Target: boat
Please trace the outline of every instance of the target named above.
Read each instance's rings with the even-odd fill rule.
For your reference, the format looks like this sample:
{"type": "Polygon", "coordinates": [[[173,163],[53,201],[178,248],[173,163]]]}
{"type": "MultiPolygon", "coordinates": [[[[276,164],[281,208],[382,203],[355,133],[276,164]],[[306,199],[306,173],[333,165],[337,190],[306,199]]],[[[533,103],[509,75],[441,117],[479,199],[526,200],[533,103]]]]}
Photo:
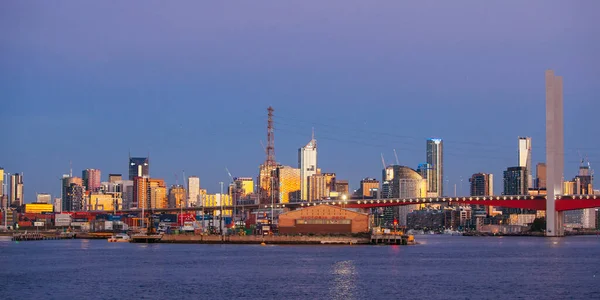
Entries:
{"type": "Polygon", "coordinates": [[[125,234],[118,234],[111,236],[108,240],[108,242],[129,242],[130,240],[130,239],[129,235],[125,234]]]}
{"type": "Polygon", "coordinates": [[[149,234],[139,233],[141,234],[136,234],[132,235],[129,241],[135,243],[153,243],[158,242],[162,239],[163,235],[164,234],[149,234]]]}

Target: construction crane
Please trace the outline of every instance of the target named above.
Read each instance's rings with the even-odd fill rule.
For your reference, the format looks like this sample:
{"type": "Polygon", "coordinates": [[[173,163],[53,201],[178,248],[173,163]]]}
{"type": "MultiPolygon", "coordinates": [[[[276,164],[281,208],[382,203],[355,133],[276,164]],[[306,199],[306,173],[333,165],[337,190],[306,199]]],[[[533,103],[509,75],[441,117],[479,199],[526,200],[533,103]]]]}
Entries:
{"type": "Polygon", "coordinates": [[[399,161],[396,151],[396,149],[393,149],[394,155],[396,160],[396,164],[399,165],[399,161]]]}

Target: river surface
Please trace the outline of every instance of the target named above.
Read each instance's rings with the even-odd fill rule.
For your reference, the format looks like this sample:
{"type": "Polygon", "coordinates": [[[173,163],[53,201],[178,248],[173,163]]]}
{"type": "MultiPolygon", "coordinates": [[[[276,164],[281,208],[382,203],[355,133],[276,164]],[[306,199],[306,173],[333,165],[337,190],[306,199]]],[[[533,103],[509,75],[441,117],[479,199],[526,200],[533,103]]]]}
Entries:
{"type": "Polygon", "coordinates": [[[600,299],[600,237],[595,236],[555,238],[519,237],[468,237],[435,235],[437,236],[416,236],[419,246],[276,246],[244,245],[154,244],[109,243],[103,240],[74,240],[13,242],[2,236],[0,242],[0,299],[600,299]]]}

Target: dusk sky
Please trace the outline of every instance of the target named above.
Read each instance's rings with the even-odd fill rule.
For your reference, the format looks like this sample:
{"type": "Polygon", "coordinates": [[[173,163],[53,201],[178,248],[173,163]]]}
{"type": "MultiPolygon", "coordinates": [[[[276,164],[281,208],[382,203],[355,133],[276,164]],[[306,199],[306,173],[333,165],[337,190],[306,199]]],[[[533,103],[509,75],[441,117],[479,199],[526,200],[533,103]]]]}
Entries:
{"type": "Polygon", "coordinates": [[[60,197],[60,176],[69,172],[69,160],[77,177],[85,167],[101,169],[103,182],[111,172],[127,175],[128,151],[134,156],[150,155],[150,175],[175,184],[175,174],[197,175],[208,192],[219,192],[219,181],[230,182],[225,167],[235,176],[257,176],[259,164],[266,158],[260,142],[266,143],[266,109],[270,104],[275,110],[275,154],[279,163],[297,167],[297,149],[309,142],[313,126],[318,142],[318,166],[325,172],[334,172],[356,189],[362,177],[381,178],[381,152],[389,164],[395,162],[393,148],[398,154],[400,164],[415,168],[426,159],[426,138],[444,138],[444,167],[451,195],[456,182],[460,194],[468,194],[468,177],[477,172],[494,173],[496,194],[502,191],[502,171],[517,164],[518,136],[532,136],[533,164],[545,160],[545,69],[551,69],[564,78],[566,180],[576,175],[580,153],[589,158],[592,168],[600,168],[600,18],[600,1],[283,1],[123,1],[0,1],[0,166],[7,172],[24,172],[25,202],[34,202],[36,193],[47,192],[60,197]]]}

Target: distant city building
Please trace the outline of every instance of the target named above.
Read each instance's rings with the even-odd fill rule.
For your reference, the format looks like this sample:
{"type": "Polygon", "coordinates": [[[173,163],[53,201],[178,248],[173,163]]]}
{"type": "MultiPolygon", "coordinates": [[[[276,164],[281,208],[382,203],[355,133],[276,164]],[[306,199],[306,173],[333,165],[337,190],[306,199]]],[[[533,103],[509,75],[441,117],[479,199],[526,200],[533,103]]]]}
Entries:
{"type": "MultiPolygon", "coordinates": [[[[493,189],[493,174],[480,173],[476,173],[469,179],[470,185],[470,196],[490,196],[494,194],[493,189]]],[[[485,207],[478,205],[472,205],[471,208],[475,211],[480,211],[485,214],[492,215],[495,207],[489,206],[485,207]]]]}
{"type": "Polygon", "coordinates": [[[326,177],[322,174],[312,174],[308,179],[308,191],[309,189],[308,200],[309,202],[316,201],[324,199],[330,195],[327,194],[326,183],[326,177]]]}
{"type": "Polygon", "coordinates": [[[185,188],[181,185],[172,185],[169,189],[168,199],[169,201],[169,207],[172,208],[178,208],[185,207],[186,203],[187,195],[185,188]]]}
{"type": "Polygon", "coordinates": [[[23,200],[24,195],[23,190],[23,176],[24,175],[16,173],[18,174],[12,174],[10,177],[10,193],[9,202],[10,202],[12,206],[20,206],[24,204],[24,198],[23,200]]]}
{"type": "Polygon", "coordinates": [[[427,164],[431,165],[431,175],[427,179],[427,188],[429,193],[434,193],[438,196],[444,196],[443,185],[443,143],[442,139],[428,139],[426,144],[427,148],[427,164]]]}
{"type": "MultiPolygon", "coordinates": [[[[85,206],[84,197],[84,188],[81,184],[77,183],[71,183],[67,188],[65,196],[66,196],[63,202],[63,211],[68,211],[72,212],[83,211],[85,206]]],[[[73,176],[69,178],[74,178],[73,176]]]]}
{"type": "MultiPolygon", "coordinates": [[[[4,188],[5,188],[4,181],[4,169],[2,168],[0,168],[0,199],[5,195],[4,188]]],[[[3,205],[2,207],[4,207],[3,205]]]]}
{"type": "MultiPolygon", "coordinates": [[[[69,192],[72,190],[71,185],[74,184],[83,187],[83,182],[81,178],[77,177],[71,177],[68,175],[63,175],[61,188],[62,210],[60,210],[65,212],[72,211],[73,206],[72,201],[73,203],[73,198],[69,196],[69,192]]],[[[81,192],[83,195],[83,190],[81,192]]]]}
{"type": "Polygon", "coordinates": [[[536,177],[535,188],[539,190],[545,190],[546,188],[546,164],[544,163],[538,163],[536,166],[536,177]]]}
{"type": "Polygon", "coordinates": [[[133,180],[133,200],[132,207],[137,208],[141,208],[150,209],[150,202],[148,198],[149,184],[149,178],[145,177],[139,177],[135,176],[133,180]]]}
{"type": "Polygon", "coordinates": [[[149,177],[149,158],[147,157],[130,157],[129,160],[129,180],[134,180],[135,177],[149,177]]]}
{"type": "Polygon", "coordinates": [[[62,211],[62,199],[60,198],[55,198],[53,203],[54,207],[54,212],[57,213],[61,213],[62,211]]]}
{"type": "Polygon", "coordinates": [[[111,211],[118,210],[122,209],[122,197],[121,193],[90,193],[88,202],[89,210],[94,211],[111,211]]]}
{"type": "Polygon", "coordinates": [[[372,197],[373,195],[372,196],[373,191],[378,191],[379,189],[379,182],[377,179],[373,178],[365,178],[361,180],[359,190],[358,188],[356,197],[372,197]]]}
{"type": "Polygon", "coordinates": [[[416,171],[421,175],[423,179],[427,179],[433,175],[431,175],[432,171],[432,167],[430,164],[426,163],[423,163],[419,164],[416,171]]]}
{"type": "MultiPolygon", "coordinates": [[[[397,165],[393,165],[385,168],[383,172],[384,185],[382,187],[382,194],[388,198],[400,198],[423,197],[427,197],[427,180],[422,177],[418,172],[409,167],[397,165]]],[[[398,225],[403,226],[407,226],[407,215],[414,210],[418,209],[419,205],[408,205],[385,209],[384,212],[384,221],[387,225],[391,225],[394,219],[398,220],[398,225]]]]}
{"type": "Polygon", "coordinates": [[[273,173],[274,183],[275,186],[274,190],[276,191],[275,196],[272,201],[276,203],[283,203],[296,202],[302,198],[300,198],[301,180],[301,169],[295,168],[288,166],[278,166],[273,173]]]}
{"type": "Polygon", "coordinates": [[[52,198],[50,194],[46,193],[38,193],[36,196],[36,203],[53,204],[52,202],[52,198]]]}
{"type": "Polygon", "coordinates": [[[151,188],[150,193],[150,197],[151,207],[158,209],[164,209],[169,208],[169,201],[167,192],[167,188],[164,186],[156,186],[151,188]]]}
{"type": "Polygon", "coordinates": [[[349,194],[349,185],[348,180],[340,180],[336,179],[335,184],[335,190],[339,196],[340,197],[342,197],[344,195],[348,196],[349,194]]]}
{"type": "Polygon", "coordinates": [[[82,175],[83,185],[86,189],[86,191],[89,191],[93,193],[98,192],[101,186],[101,171],[97,169],[87,169],[82,171],[82,175]]]}
{"type": "Polygon", "coordinates": [[[527,172],[525,167],[509,167],[504,173],[504,186],[503,195],[525,195],[528,193],[527,178],[527,172]]]}
{"type": "Polygon", "coordinates": [[[240,196],[244,197],[254,192],[254,182],[253,178],[249,177],[235,177],[234,180],[235,185],[240,194],[240,196]]]}
{"type": "Polygon", "coordinates": [[[533,187],[532,169],[531,160],[531,137],[519,137],[518,165],[520,167],[526,168],[527,179],[527,187],[533,187]]]}
{"type": "Polygon", "coordinates": [[[122,181],[122,174],[109,174],[108,178],[108,182],[111,183],[115,183],[119,181],[122,181]]]}
{"type": "Polygon", "coordinates": [[[298,168],[300,169],[301,187],[301,200],[309,200],[309,196],[308,183],[309,177],[317,173],[317,142],[313,137],[307,145],[303,147],[298,150],[298,168]]]}
{"type": "MultiPolygon", "coordinates": [[[[581,194],[585,195],[590,194],[594,194],[592,170],[589,165],[585,165],[582,160],[578,174],[572,181],[567,181],[563,182],[563,194],[581,194]]],[[[565,211],[564,214],[564,223],[566,227],[577,228],[595,228],[596,226],[595,222],[596,216],[596,212],[594,208],[590,208],[588,209],[584,209],[565,211]]]]}
{"type": "Polygon", "coordinates": [[[493,195],[493,174],[477,173],[472,175],[473,176],[469,179],[470,185],[470,196],[486,196],[493,195]]]}
{"type": "Polygon", "coordinates": [[[336,180],[336,174],[334,173],[323,173],[324,178],[325,176],[325,182],[326,194],[328,197],[333,193],[331,192],[336,192],[335,186],[336,180]]]}
{"type": "Polygon", "coordinates": [[[200,188],[200,181],[199,177],[195,176],[191,176],[189,177],[188,178],[188,193],[187,204],[186,206],[190,207],[195,206],[197,205],[199,196],[200,188]]]}

